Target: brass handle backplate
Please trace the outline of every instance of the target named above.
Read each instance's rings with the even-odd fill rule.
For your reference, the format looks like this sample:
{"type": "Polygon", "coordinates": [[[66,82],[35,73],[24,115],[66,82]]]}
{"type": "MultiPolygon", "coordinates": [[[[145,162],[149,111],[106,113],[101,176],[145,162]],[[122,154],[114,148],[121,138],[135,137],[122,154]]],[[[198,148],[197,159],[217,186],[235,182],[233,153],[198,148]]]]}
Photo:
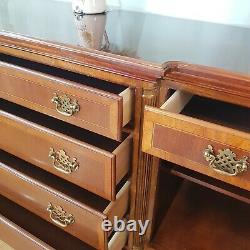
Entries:
{"type": "Polygon", "coordinates": [[[50,148],[49,155],[49,159],[50,158],[53,160],[53,164],[54,168],[61,172],[65,174],[70,174],[78,170],[79,168],[79,163],[77,163],[77,159],[73,157],[71,162],[69,157],[64,150],[60,150],[57,152],[52,148],[50,148]]]}
{"type": "Polygon", "coordinates": [[[241,159],[240,160],[236,160],[236,154],[229,149],[219,150],[217,155],[214,154],[213,146],[209,145],[208,146],[203,153],[204,157],[207,162],[209,162],[209,166],[211,166],[215,171],[225,175],[231,176],[235,176],[243,172],[247,171],[249,165],[248,158],[249,157],[245,156],[241,159]]]}
{"type": "Polygon", "coordinates": [[[71,116],[80,111],[80,107],[77,101],[78,100],[72,100],[66,95],[59,96],[56,94],[54,94],[54,96],[51,100],[52,103],[56,104],[56,108],[57,112],[65,116],[71,116]]]}
{"type": "Polygon", "coordinates": [[[49,203],[47,210],[50,214],[50,218],[53,222],[61,227],[65,227],[64,228],[74,223],[75,221],[74,216],[71,214],[66,214],[68,213],[64,211],[62,207],[58,206],[55,206],[51,204],[53,203],[49,203]]]}

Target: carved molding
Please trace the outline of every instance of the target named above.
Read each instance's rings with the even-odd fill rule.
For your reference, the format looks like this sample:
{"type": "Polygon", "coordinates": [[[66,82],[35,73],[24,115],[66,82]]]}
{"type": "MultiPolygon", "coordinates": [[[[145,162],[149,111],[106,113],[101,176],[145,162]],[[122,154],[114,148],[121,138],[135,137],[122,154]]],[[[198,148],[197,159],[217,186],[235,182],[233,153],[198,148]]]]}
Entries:
{"type": "MultiPolygon", "coordinates": [[[[133,215],[133,219],[140,220],[144,221],[148,219],[147,216],[148,216],[150,197],[150,190],[152,178],[153,168],[153,157],[141,151],[142,132],[143,124],[143,113],[145,105],[158,106],[160,87],[158,84],[156,87],[148,89],[143,89],[142,93],[141,112],[142,112],[140,124],[140,136],[139,140],[140,142],[140,146],[137,170],[136,186],[135,199],[136,203],[133,215]]],[[[146,242],[146,235],[140,236],[137,232],[133,234],[133,250],[138,250],[143,249],[146,242]]]]}

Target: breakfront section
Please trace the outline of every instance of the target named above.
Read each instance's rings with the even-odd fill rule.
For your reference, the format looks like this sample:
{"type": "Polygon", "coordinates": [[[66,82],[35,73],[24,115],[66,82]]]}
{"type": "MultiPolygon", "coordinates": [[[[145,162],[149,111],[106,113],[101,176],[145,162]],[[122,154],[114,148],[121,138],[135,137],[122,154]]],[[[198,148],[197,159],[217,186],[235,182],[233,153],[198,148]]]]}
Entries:
{"type": "Polygon", "coordinates": [[[159,108],[146,106],[144,112],[142,151],[161,159],[156,171],[157,191],[151,193],[151,209],[155,211],[151,215],[154,220],[152,233],[149,237],[148,248],[157,249],[249,249],[249,241],[250,229],[249,224],[250,218],[249,214],[250,208],[250,160],[250,123],[249,80],[240,74],[234,74],[207,67],[178,64],[166,72],[164,83],[170,92],[164,104],[159,108]]]}

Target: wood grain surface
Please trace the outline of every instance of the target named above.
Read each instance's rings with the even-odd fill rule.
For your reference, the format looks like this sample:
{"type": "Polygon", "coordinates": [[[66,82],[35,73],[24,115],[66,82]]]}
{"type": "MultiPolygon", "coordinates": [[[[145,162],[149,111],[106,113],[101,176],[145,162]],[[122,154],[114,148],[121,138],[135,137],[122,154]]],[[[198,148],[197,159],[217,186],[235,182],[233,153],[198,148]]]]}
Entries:
{"type": "Polygon", "coordinates": [[[131,162],[132,136],[125,137],[121,143],[108,140],[106,142],[105,148],[102,147],[104,143],[97,143],[101,140],[105,141],[102,137],[84,135],[84,131],[76,128],[68,126],[52,119],[46,119],[38,113],[32,113],[32,111],[13,106],[13,109],[10,109],[10,104],[5,108],[0,104],[2,108],[0,112],[0,145],[2,149],[43,169],[105,198],[111,200],[115,200],[116,192],[116,186],[128,172],[131,162]],[[49,155],[51,148],[56,152],[63,149],[69,157],[71,162],[74,157],[79,165],[78,170],[68,174],[63,173],[57,170],[54,166],[53,160],[49,155]],[[60,127],[67,131],[67,136],[60,131],[60,127]],[[94,141],[96,141],[95,147],[87,142],[95,144],[94,141]],[[99,144],[101,148],[98,147],[99,144]]]}
{"type": "Polygon", "coordinates": [[[237,155],[237,159],[240,159],[245,156],[249,157],[250,139],[249,133],[244,132],[224,126],[191,117],[187,115],[172,113],[164,110],[151,107],[145,107],[144,124],[143,151],[158,157],[175,163],[215,178],[250,191],[250,172],[248,171],[233,177],[216,173],[213,169],[209,167],[203,155],[204,150],[206,149],[208,145],[212,145],[216,154],[221,149],[230,149],[237,155]]]}
{"type": "Polygon", "coordinates": [[[238,249],[245,250],[249,250],[250,231],[249,224],[250,220],[249,211],[249,205],[224,196],[216,192],[199,186],[199,185],[188,182],[184,182],[181,188],[175,198],[169,210],[167,211],[159,229],[151,245],[152,249],[159,250],[167,249],[170,250],[208,250],[212,249],[217,250],[233,250],[238,249]]]}
{"type": "Polygon", "coordinates": [[[117,195],[116,201],[110,203],[81,189],[72,186],[62,181],[51,175],[47,174],[12,156],[2,151],[0,155],[1,160],[0,169],[2,180],[0,184],[0,194],[13,201],[39,216],[48,222],[53,223],[47,210],[49,203],[55,206],[61,206],[66,213],[74,216],[75,222],[67,227],[61,228],[66,232],[76,237],[94,247],[100,249],[107,249],[108,245],[108,233],[102,230],[101,225],[102,221],[107,218],[113,219],[113,216],[117,216],[122,219],[128,209],[129,193],[129,183],[126,183],[117,195]]]}
{"type": "MultiPolygon", "coordinates": [[[[37,111],[89,130],[120,141],[122,128],[131,118],[131,111],[132,93],[126,92],[128,99],[123,106],[123,96],[118,95],[125,90],[118,86],[118,94],[98,89],[95,85],[103,85],[102,88],[105,89],[105,84],[100,83],[96,80],[96,84],[92,83],[93,87],[87,86],[88,79],[83,79],[78,82],[72,82],[78,78],[76,77],[70,75],[69,80],[67,80],[67,72],[64,77],[61,72],[61,78],[53,76],[53,70],[50,71],[51,75],[45,74],[38,71],[30,70],[27,65],[21,67],[2,62],[0,64],[0,78],[1,82],[0,97],[37,111]],[[52,98],[56,95],[59,97],[67,95],[72,101],[76,99],[80,110],[71,116],[66,116],[58,112],[56,108],[56,104],[52,102],[52,98]],[[127,117],[123,116],[123,109],[128,115],[127,117]],[[122,122],[124,117],[126,122],[122,122]],[[83,84],[85,80],[86,85],[83,84]]],[[[112,91],[112,88],[106,84],[108,90],[112,91]]]]}

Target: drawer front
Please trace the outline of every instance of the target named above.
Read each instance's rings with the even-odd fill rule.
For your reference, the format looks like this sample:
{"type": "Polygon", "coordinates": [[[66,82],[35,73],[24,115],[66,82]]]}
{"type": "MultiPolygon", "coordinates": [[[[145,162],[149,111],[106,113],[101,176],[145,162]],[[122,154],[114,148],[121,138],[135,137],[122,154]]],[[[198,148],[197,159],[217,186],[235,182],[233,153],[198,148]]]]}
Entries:
{"type": "Polygon", "coordinates": [[[40,240],[17,225],[12,222],[6,218],[0,215],[0,233],[1,231],[0,240],[0,249],[3,250],[16,250],[14,249],[23,250],[52,250],[53,248],[49,246],[45,243],[40,240]]]}
{"type": "Polygon", "coordinates": [[[102,211],[94,209],[48,186],[43,184],[36,179],[31,178],[28,176],[1,163],[0,168],[1,181],[0,184],[0,194],[11,200],[47,221],[54,224],[65,231],[90,245],[98,249],[108,249],[108,234],[102,230],[101,225],[104,219],[115,215],[121,218],[124,216],[128,208],[129,184],[127,182],[118,194],[116,202],[112,202],[102,211]]]}
{"type": "Polygon", "coordinates": [[[28,70],[8,64],[0,62],[0,80],[1,82],[0,97],[37,111],[51,116],[86,129],[116,140],[120,140],[123,123],[129,120],[131,105],[130,101],[132,90],[128,89],[123,93],[125,97],[89,87],[76,83],[28,70]]]}
{"type": "Polygon", "coordinates": [[[112,153],[105,151],[58,133],[4,112],[0,112],[0,147],[6,151],[39,167],[51,173],[71,182],[100,196],[109,200],[114,200],[116,195],[116,186],[128,171],[130,163],[131,141],[131,137],[129,137],[112,153]]]}
{"type": "MultiPolygon", "coordinates": [[[[0,215],[0,229],[1,233],[0,244],[0,249],[3,250],[51,250],[55,249],[42,241],[35,236],[25,230],[21,227],[17,225],[3,216],[0,215]]],[[[91,250],[95,249],[86,245],[82,242],[76,242],[75,237],[73,240],[68,237],[71,235],[68,235],[63,232],[58,233],[58,231],[51,231],[47,228],[47,232],[52,233],[53,237],[52,238],[48,237],[44,231],[46,228],[45,228],[41,230],[42,232],[42,237],[48,238],[53,241],[53,244],[56,245],[56,249],[69,249],[70,246],[72,250],[73,249],[91,250]],[[67,240],[67,245],[66,247],[65,240],[67,240]],[[61,239],[63,236],[63,240],[61,239]]],[[[115,233],[108,243],[108,250],[119,250],[123,249],[126,244],[127,240],[128,233],[125,231],[121,232],[115,233]]],[[[26,221],[29,223],[31,221],[26,221]]]]}
{"type": "Polygon", "coordinates": [[[143,151],[154,156],[167,160],[188,168],[231,184],[250,191],[250,169],[245,169],[245,161],[244,157],[250,157],[250,136],[249,134],[218,125],[203,121],[193,118],[178,114],[174,114],[160,109],[150,107],[146,107],[145,112],[143,134],[143,151]],[[238,163],[247,171],[240,171],[235,177],[231,171],[238,163]],[[204,156],[205,152],[209,153],[208,158],[204,156]],[[230,149],[235,155],[234,157],[231,152],[224,149],[230,149]],[[225,167],[227,168],[225,172],[225,167]]]}

